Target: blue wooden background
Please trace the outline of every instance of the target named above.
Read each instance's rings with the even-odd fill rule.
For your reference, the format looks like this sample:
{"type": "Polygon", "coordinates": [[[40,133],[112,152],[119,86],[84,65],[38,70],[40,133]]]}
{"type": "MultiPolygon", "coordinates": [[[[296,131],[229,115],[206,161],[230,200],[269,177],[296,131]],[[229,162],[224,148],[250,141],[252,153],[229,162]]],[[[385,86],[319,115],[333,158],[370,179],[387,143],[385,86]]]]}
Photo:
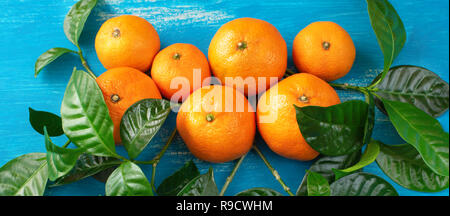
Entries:
{"type": "MultiPolygon", "coordinates": [[[[310,23],[316,21],[334,21],[347,30],[355,43],[357,53],[354,65],[349,74],[337,82],[359,85],[367,85],[383,68],[383,57],[370,24],[365,0],[323,0],[319,1],[297,0],[272,0],[268,1],[252,0],[245,1],[239,0],[228,1],[216,0],[189,1],[185,0],[170,1],[158,0],[99,0],[99,3],[88,20],[80,41],[82,48],[93,71],[98,75],[105,71],[97,58],[94,48],[94,39],[97,31],[102,23],[109,18],[123,14],[133,14],[143,17],[152,23],[160,35],[162,47],[181,42],[194,44],[206,54],[211,39],[221,25],[233,19],[241,17],[252,17],[266,20],[278,28],[288,45],[289,58],[288,67],[294,68],[291,56],[293,39],[300,30],[310,23]]],[[[54,47],[64,47],[76,49],[65,37],[62,26],[65,15],[76,1],[72,0],[1,0],[0,5],[0,102],[0,166],[12,159],[25,153],[45,151],[44,138],[33,130],[28,121],[28,107],[48,111],[59,114],[64,91],[73,67],[82,68],[77,56],[66,55],[45,69],[38,77],[34,78],[34,64],[37,57],[48,49],[54,47]]],[[[409,0],[390,0],[405,24],[408,40],[393,65],[408,64],[422,66],[435,72],[448,82],[449,76],[449,6],[446,0],[413,1],[409,0]]],[[[194,160],[202,173],[206,172],[209,166],[213,166],[219,191],[235,163],[211,164],[193,158],[178,135],[157,168],[156,185],[190,159],[194,160]]],[[[281,187],[255,153],[250,151],[227,191],[226,195],[233,195],[240,191],[253,187],[270,187],[284,193],[281,187]]],[[[305,172],[312,163],[288,160],[272,153],[258,135],[256,139],[258,144],[289,187],[295,192],[305,172]]],[[[87,179],[65,186],[48,189],[46,195],[104,195],[104,184],[92,178],[87,179]]],[[[385,115],[377,111],[374,138],[390,144],[403,142],[385,115]]],[[[157,136],[139,158],[143,160],[150,159],[160,150],[175,125],[176,114],[172,113],[157,136]]],[[[448,189],[438,193],[423,193],[407,190],[393,182],[373,163],[364,170],[379,175],[391,182],[401,195],[449,195],[448,189]]],[[[343,101],[361,97],[357,94],[340,91],[339,95],[343,101]]],[[[438,118],[447,132],[449,128],[449,115],[447,111],[443,116],[438,118]]],[[[62,136],[54,139],[55,143],[63,144],[67,139],[62,136]]],[[[151,166],[141,167],[148,176],[151,172],[151,166]]],[[[125,155],[124,148],[119,148],[120,153],[125,155]]]]}

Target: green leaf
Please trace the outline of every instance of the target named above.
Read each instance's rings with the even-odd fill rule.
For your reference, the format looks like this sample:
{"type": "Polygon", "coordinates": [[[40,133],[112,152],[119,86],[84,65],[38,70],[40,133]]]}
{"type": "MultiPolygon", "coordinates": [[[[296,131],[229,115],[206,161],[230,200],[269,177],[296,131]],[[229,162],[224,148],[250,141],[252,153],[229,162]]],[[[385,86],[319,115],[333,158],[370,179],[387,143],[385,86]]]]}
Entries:
{"type": "Polygon", "coordinates": [[[329,196],[330,194],[330,187],[327,179],[326,179],[321,175],[315,172],[309,171],[308,170],[307,181],[307,188],[308,196],[329,196]]]}
{"type": "Polygon", "coordinates": [[[367,120],[368,110],[368,104],[359,100],[351,100],[340,104],[327,107],[311,106],[303,107],[301,108],[294,105],[296,110],[297,121],[301,132],[307,143],[315,150],[325,155],[332,156],[345,155],[359,150],[363,145],[365,126],[367,120]]]}
{"type": "Polygon", "coordinates": [[[412,146],[408,144],[396,145],[392,146],[383,144],[381,143],[381,150],[376,160],[377,163],[386,175],[390,177],[393,181],[406,188],[412,190],[424,192],[436,192],[441,191],[449,187],[449,177],[440,176],[434,173],[424,162],[417,150],[412,146]]]}
{"type": "Polygon", "coordinates": [[[78,46],[78,41],[81,34],[83,30],[85,23],[91,12],[97,3],[97,0],[80,0],[74,5],[66,16],[64,22],[64,32],[69,40],[75,45],[78,46]]]}
{"type": "Polygon", "coordinates": [[[111,174],[106,183],[106,187],[105,191],[107,196],[153,196],[151,186],[148,180],[145,175],[139,167],[135,164],[129,161],[123,163],[111,174]]]}
{"type": "Polygon", "coordinates": [[[256,187],[254,188],[248,189],[240,192],[235,195],[236,196],[283,196],[282,194],[277,191],[274,190],[269,188],[256,187]]]}
{"type": "Polygon", "coordinates": [[[436,173],[442,176],[449,176],[449,134],[445,132],[438,121],[421,110],[410,104],[401,102],[382,99],[385,108],[392,123],[401,137],[408,143],[414,146],[418,151],[427,165],[436,173]]]}
{"type": "Polygon", "coordinates": [[[50,138],[47,133],[46,129],[44,126],[45,138],[45,144],[47,152],[47,162],[49,171],[48,176],[51,181],[53,181],[62,176],[68,173],[75,165],[78,158],[83,151],[84,150],[79,148],[77,149],[73,149],[63,148],[53,144],[50,138]]]}
{"type": "Polygon", "coordinates": [[[111,167],[107,169],[101,171],[97,173],[92,176],[95,180],[105,183],[107,182],[107,180],[112,173],[112,172],[116,171],[115,170],[118,166],[119,165],[112,167],[111,167]]]}
{"type": "Polygon", "coordinates": [[[397,57],[406,41],[406,31],[402,21],[397,13],[391,4],[386,0],[367,0],[369,17],[370,17],[371,24],[376,36],[380,47],[384,56],[384,66],[383,71],[381,76],[377,82],[383,80],[386,74],[393,62],[396,57],[397,57]]]}
{"type": "Polygon", "coordinates": [[[158,187],[156,191],[159,196],[174,196],[178,194],[183,188],[183,187],[193,179],[200,175],[200,174],[195,164],[191,159],[190,161],[186,163],[183,167],[178,170],[173,174],[165,179],[158,187]]]}
{"type": "Polygon", "coordinates": [[[63,176],[57,179],[50,187],[58,186],[71,183],[85,178],[96,174],[102,171],[110,168],[117,167],[121,162],[120,160],[112,157],[103,157],[86,154],[81,154],[77,160],[75,166],[70,172],[63,176]]]}
{"type": "Polygon", "coordinates": [[[348,168],[339,170],[341,172],[349,173],[361,169],[366,166],[370,164],[375,161],[380,151],[380,143],[377,141],[375,140],[371,140],[373,141],[369,143],[362,156],[361,157],[360,161],[356,164],[348,168]]]}
{"type": "Polygon", "coordinates": [[[332,171],[334,172],[335,176],[335,181],[345,176],[355,173],[357,171],[351,172],[344,172],[340,170],[336,169],[333,168],[332,171]]]}
{"type": "Polygon", "coordinates": [[[365,98],[368,105],[368,109],[367,116],[364,127],[364,130],[363,143],[366,144],[370,143],[374,126],[375,122],[375,102],[373,98],[374,96],[368,91],[362,93],[366,94],[365,95],[365,98]]]}
{"type": "Polygon", "coordinates": [[[214,179],[213,170],[211,167],[208,172],[193,179],[187,184],[183,187],[183,189],[176,195],[179,196],[218,196],[219,192],[215,182],[214,179]]]}
{"type": "Polygon", "coordinates": [[[382,178],[372,174],[359,172],[344,177],[334,182],[330,186],[331,192],[331,196],[398,196],[398,194],[393,186],[383,179],[382,178]]]}
{"type": "Polygon", "coordinates": [[[144,99],[137,102],[128,108],[122,118],[120,125],[120,132],[123,144],[128,153],[129,157],[132,159],[136,158],[152,139],[165,121],[171,110],[169,101],[162,99],[144,99]]]}
{"type": "MultiPolygon", "coordinates": [[[[413,105],[434,117],[440,116],[449,109],[449,84],[443,80],[436,74],[422,67],[406,65],[392,67],[387,73],[385,78],[375,85],[372,89],[379,96],[387,100],[398,101],[408,103],[413,105]]],[[[385,109],[380,100],[376,98],[377,106],[382,112],[386,113],[385,109]]]]}
{"type": "Polygon", "coordinates": [[[57,59],[61,56],[67,53],[78,53],[74,51],[69,49],[57,47],[58,48],[54,48],[50,49],[39,56],[35,64],[35,78],[40,73],[42,69],[57,59]]]}
{"type": "Polygon", "coordinates": [[[107,107],[104,101],[102,93],[95,80],[90,75],[83,71],[74,70],[65,92],[61,108],[62,123],[64,131],[67,136],[72,142],[78,146],[86,149],[90,153],[99,156],[112,156],[116,155],[115,150],[115,145],[113,135],[113,124],[107,107]]]}
{"type": "MultiPolygon", "coordinates": [[[[314,162],[311,166],[309,170],[317,173],[327,179],[328,183],[332,183],[335,179],[335,174],[332,169],[343,169],[351,166],[357,163],[360,160],[361,154],[360,150],[355,152],[347,155],[339,156],[319,156],[320,158],[314,162]]],[[[306,173],[297,191],[296,196],[307,196],[307,173],[306,173]]]]}
{"type": "Polygon", "coordinates": [[[46,185],[48,177],[47,163],[45,159],[46,156],[45,153],[30,153],[18,157],[10,161],[0,168],[0,196],[42,196],[45,190],[46,185]]]}
{"type": "Polygon", "coordinates": [[[48,135],[51,136],[59,136],[63,134],[64,134],[61,117],[58,116],[52,113],[47,112],[43,111],[38,111],[33,109],[29,107],[29,119],[30,123],[34,130],[43,135],[44,135],[44,127],[46,127],[48,131],[48,135]]]}

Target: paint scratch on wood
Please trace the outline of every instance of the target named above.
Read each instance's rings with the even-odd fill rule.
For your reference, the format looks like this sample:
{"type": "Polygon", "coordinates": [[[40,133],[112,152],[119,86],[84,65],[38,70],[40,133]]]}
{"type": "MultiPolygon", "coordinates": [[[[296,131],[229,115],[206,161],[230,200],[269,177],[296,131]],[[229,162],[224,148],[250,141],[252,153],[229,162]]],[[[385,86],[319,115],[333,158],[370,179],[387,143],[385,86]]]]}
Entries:
{"type": "Polygon", "coordinates": [[[108,19],[116,16],[119,14],[130,14],[142,17],[150,21],[153,25],[158,26],[170,25],[172,26],[191,25],[195,23],[210,24],[214,24],[221,23],[222,20],[227,19],[234,18],[234,16],[218,10],[207,10],[203,8],[191,7],[192,6],[176,7],[159,7],[150,6],[146,7],[131,8],[117,7],[113,7],[113,13],[109,12],[105,12],[99,11],[97,21],[104,21],[108,19]]]}

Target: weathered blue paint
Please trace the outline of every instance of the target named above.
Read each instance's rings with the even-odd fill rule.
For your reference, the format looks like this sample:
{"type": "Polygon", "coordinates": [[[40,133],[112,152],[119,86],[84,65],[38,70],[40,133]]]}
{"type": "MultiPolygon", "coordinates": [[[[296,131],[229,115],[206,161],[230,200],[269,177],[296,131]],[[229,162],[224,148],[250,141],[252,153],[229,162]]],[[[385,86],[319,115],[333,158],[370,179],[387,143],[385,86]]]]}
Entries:
{"type": "MultiPolygon", "coordinates": [[[[106,19],[122,14],[134,14],[144,17],[154,25],[161,37],[162,47],[178,42],[191,43],[197,46],[206,54],[211,38],[220,26],[230,20],[241,17],[251,17],[263,19],[277,27],[287,42],[291,54],[293,39],[300,30],[313,21],[333,21],[339,24],[349,32],[356,46],[357,54],[355,63],[350,73],[338,82],[364,85],[369,83],[383,67],[383,58],[370,24],[365,1],[357,0],[333,0],[311,1],[303,0],[237,1],[205,0],[199,1],[127,0],[101,0],[88,20],[80,41],[91,68],[99,75],[104,71],[96,56],[94,48],[94,37],[99,27],[106,19]]],[[[34,62],[41,53],[52,47],[64,47],[76,49],[65,37],[62,27],[64,16],[76,0],[1,0],[0,5],[1,10],[0,17],[0,114],[0,165],[24,153],[45,151],[43,136],[36,133],[28,123],[28,106],[40,110],[45,110],[59,114],[60,104],[73,67],[82,68],[77,57],[73,55],[66,55],[44,70],[37,78],[33,77],[34,62]]],[[[408,64],[426,67],[439,75],[448,82],[449,76],[449,9],[448,1],[435,0],[431,1],[416,1],[396,0],[391,2],[400,15],[406,27],[408,38],[403,50],[393,65],[408,64]]],[[[192,158],[204,173],[209,166],[213,166],[217,183],[220,189],[235,163],[213,164],[200,161],[192,156],[179,136],[169,148],[157,169],[156,185],[192,158]]],[[[255,153],[251,151],[238,171],[226,194],[231,195],[252,187],[269,187],[285,193],[255,153]]],[[[272,153],[258,135],[257,140],[260,147],[291,189],[296,190],[310,162],[302,162],[285,159],[272,153]]],[[[91,178],[73,184],[47,190],[47,195],[95,195],[104,194],[104,184],[91,178]]],[[[377,111],[374,138],[390,144],[403,142],[385,116],[377,111]]],[[[140,159],[150,159],[160,150],[175,125],[175,114],[172,113],[162,129],[146,150],[141,154],[140,159]]],[[[376,164],[372,164],[364,169],[383,177],[393,184],[401,195],[449,195],[448,189],[439,193],[421,193],[408,190],[394,183],[380,171],[376,164]]],[[[438,118],[445,130],[449,130],[449,112],[438,118]]],[[[338,91],[343,101],[361,96],[354,93],[338,91]]],[[[65,137],[54,138],[54,142],[61,144],[65,142],[65,137]]],[[[151,166],[142,166],[147,176],[151,171],[151,166]]],[[[290,54],[289,67],[294,68],[290,54]]],[[[121,154],[125,154],[124,148],[119,148],[121,154]]]]}

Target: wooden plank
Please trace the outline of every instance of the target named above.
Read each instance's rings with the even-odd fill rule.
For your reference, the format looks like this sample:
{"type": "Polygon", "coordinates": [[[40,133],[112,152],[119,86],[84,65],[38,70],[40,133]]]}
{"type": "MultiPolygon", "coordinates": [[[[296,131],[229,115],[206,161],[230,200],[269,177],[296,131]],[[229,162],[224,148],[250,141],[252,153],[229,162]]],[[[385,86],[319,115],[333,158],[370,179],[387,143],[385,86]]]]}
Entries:
{"type": "MultiPolygon", "coordinates": [[[[368,84],[382,68],[383,58],[370,24],[365,1],[346,0],[338,1],[331,0],[315,1],[300,0],[240,1],[236,0],[228,1],[213,0],[209,1],[117,0],[100,0],[88,22],[80,41],[89,63],[98,76],[104,71],[96,56],[94,48],[94,38],[99,27],[106,19],[122,14],[132,14],[141,16],[153,23],[160,36],[163,47],[180,42],[194,44],[206,54],[211,38],[220,26],[230,20],[241,17],[252,17],[266,20],[278,28],[288,45],[289,58],[288,67],[294,68],[291,57],[293,39],[298,32],[311,22],[327,20],[336,22],[346,29],[354,41],[357,51],[356,61],[350,73],[338,82],[362,85],[368,84]]],[[[44,138],[33,131],[28,122],[28,106],[41,110],[45,110],[59,114],[62,98],[73,67],[82,68],[76,56],[67,55],[44,70],[38,78],[34,78],[34,62],[40,54],[50,48],[59,46],[76,49],[65,37],[62,27],[64,16],[76,0],[21,0],[2,0],[0,6],[3,10],[0,16],[0,36],[3,41],[0,45],[0,91],[2,95],[0,117],[0,165],[24,153],[45,151],[44,138]]],[[[391,2],[400,15],[406,27],[408,39],[403,50],[393,65],[411,64],[425,67],[435,72],[448,82],[449,60],[449,27],[448,1],[416,1],[397,0],[391,2]]],[[[212,164],[200,161],[192,156],[178,136],[158,166],[156,184],[158,184],[188,160],[193,159],[204,173],[210,165],[214,167],[217,184],[221,188],[234,163],[212,164]]],[[[268,187],[284,192],[278,183],[273,178],[257,155],[251,152],[242,165],[226,194],[231,195],[250,187],[268,187]]],[[[287,184],[295,191],[310,163],[284,159],[272,153],[258,135],[257,142],[287,184]]],[[[90,178],[73,184],[48,190],[47,195],[93,195],[104,194],[104,184],[90,178]]],[[[388,143],[398,143],[403,142],[384,115],[377,111],[374,137],[388,143]]],[[[175,113],[171,115],[162,130],[142,154],[139,159],[150,159],[159,151],[175,125],[175,113]]],[[[379,169],[374,163],[365,169],[390,181],[401,195],[448,195],[448,190],[434,194],[414,192],[407,190],[392,182],[379,169]]],[[[342,101],[360,97],[354,93],[339,91],[342,101]]],[[[448,112],[438,119],[448,132],[448,112]]],[[[59,137],[53,140],[60,144],[65,142],[65,137],[59,137]]],[[[143,166],[144,173],[150,174],[151,166],[143,166]]],[[[123,148],[118,148],[122,154],[126,155],[123,148]]]]}

